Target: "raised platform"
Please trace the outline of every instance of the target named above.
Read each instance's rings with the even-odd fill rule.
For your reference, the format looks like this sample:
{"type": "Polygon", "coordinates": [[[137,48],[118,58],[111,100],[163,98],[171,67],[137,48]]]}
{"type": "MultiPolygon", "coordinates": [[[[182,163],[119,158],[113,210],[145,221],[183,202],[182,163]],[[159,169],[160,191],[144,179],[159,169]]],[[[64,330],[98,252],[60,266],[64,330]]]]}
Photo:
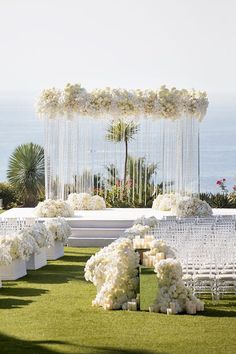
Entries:
{"type": "MultiPolygon", "coordinates": [[[[165,216],[171,215],[171,212],[163,212],[148,208],[109,208],[105,210],[89,211],[76,211],[74,217],[66,218],[72,228],[72,235],[69,240],[69,246],[88,247],[104,247],[122,235],[127,228],[131,227],[136,219],[144,215],[146,217],[154,216],[158,219],[161,219],[165,216]]],[[[34,218],[34,208],[13,208],[1,214],[0,217],[7,218],[34,218]]],[[[236,215],[236,209],[213,209],[213,215],[236,215]]],[[[40,218],[40,221],[44,221],[46,218],[40,218]]]]}

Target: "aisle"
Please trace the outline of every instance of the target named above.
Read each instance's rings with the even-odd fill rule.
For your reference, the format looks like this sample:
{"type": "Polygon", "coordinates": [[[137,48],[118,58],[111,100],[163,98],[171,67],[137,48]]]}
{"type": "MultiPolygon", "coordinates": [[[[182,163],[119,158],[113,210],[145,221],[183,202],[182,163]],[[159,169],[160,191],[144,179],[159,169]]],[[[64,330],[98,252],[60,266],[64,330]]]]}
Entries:
{"type": "Polygon", "coordinates": [[[62,260],[50,262],[48,266],[36,271],[32,271],[24,278],[14,282],[4,282],[4,288],[0,289],[0,328],[1,354],[9,353],[20,354],[86,353],[105,353],[109,354],[118,353],[141,354],[161,353],[188,354],[190,345],[192,354],[205,353],[209,354],[218,353],[234,353],[236,322],[236,298],[230,298],[213,307],[211,300],[207,302],[207,311],[199,316],[169,316],[145,312],[106,311],[92,307],[91,302],[95,295],[95,289],[92,284],[86,282],[83,277],[84,264],[95,250],[89,249],[68,248],[62,260]]]}

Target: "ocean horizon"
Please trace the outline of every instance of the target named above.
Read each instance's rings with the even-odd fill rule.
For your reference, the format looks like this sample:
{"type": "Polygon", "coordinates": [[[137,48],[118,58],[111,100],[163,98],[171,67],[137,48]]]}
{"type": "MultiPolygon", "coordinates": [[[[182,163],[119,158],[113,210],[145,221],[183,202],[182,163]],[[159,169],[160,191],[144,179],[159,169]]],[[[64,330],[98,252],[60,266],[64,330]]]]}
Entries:
{"type": "MultiPolygon", "coordinates": [[[[200,171],[201,181],[200,179],[201,192],[217,192],[219,189],[216,184],[216,179],[226,178],[226,183],[230,191],[236,183],[236,126],[235,122],[236,118],[236,105],[230,104],[210,105],[206,116],[200,126],[200,158],[201,164],[200,171]]],[[[9,100],[0,99],[0,121],[1,125],[0,136],[0,182],[7,181],[6,172],[10,155],[18,145],[31,142],[43,145],[43,122],[37,116],[34,109],[34,101],[33,99],[26,102],[22,100],[9,100]]]]}

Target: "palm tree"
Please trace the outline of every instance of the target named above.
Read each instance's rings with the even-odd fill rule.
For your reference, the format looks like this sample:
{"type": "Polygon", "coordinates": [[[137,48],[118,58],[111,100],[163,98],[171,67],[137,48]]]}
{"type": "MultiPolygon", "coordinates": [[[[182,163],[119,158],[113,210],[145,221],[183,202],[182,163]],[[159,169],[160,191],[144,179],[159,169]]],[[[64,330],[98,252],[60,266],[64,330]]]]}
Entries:
{"type": "Polygon", "coordinates": [[[125,144],[125,153],[124,174],[124,184],[126,183],[127,173],[128,152],[128,142],[133,139],[135,134],[137,134],[137,133],[139,129],[139,125],[131,121],[132,122],[125,122],[124,120],[120,119],[115,121],[114,121],[108,126],[107,130],[106,139],[110,141],[118,143],[123,141],[125,144]]]}
{"type": "Polygon", "coordinates": [[[24,206],[34,206],[37,202],[39,197],[44,191],[44,152],[43,148],[39,145],[31,143],[19,145],[10,157],[9,162],[7,173],[7,178],[14,188],[15,187],[22,196],[24,200],[24,206]]]}

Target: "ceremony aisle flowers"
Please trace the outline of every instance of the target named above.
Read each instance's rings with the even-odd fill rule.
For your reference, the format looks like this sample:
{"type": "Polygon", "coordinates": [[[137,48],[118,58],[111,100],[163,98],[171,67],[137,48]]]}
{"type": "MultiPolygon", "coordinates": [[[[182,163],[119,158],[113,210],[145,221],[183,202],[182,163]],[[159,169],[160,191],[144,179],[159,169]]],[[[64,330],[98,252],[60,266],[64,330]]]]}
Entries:
{"type": "Polygon", "coordinates": [[[35,209],[35,215],[39,217],[47,217],[51,218],[60,216],[63,217],[70,217],[74,215],[74,212],[70,205],[66,202],[61,200],[56,200],[48,199],[44,201],[39,203],[35,209]]]}
{"type": "Polygon", "coordinates": [[[71,235],[71,228],[69,224],[64,218],[59,217],[55,219],[46,220],[44,224],[48,232],[53,236],[53,240],[63,242],[61,243],[66,244],[70,235],[71,235]]]}
{"type": "Polygon", "coordinates": [[[180,262],[171,258],[161,260],[155,264],[155,269],[154,269],[157,274],[158,288],[158,292],[154,307],[156,308],[156,312],[168,313],[175,314],[185,312],[189,314],[194,314],[198,311],[202,311],[204,308],[204,304],[200,300],[195,297],[190,289],[186,287],[182,279],[182,268],[180,262]]]}
{"type": "Polygon", "coordinates": [[[136,297],[138,285],[138,275],[139,255],[133,250],[132,241],[126,238],[120,238],[102,249],[88,260],[85,267],[85,279],[92,282],[97,287],[97,294],[93,304],[95,306],[100,306],[107,310],[116,310],[127,307],[127,302],[136,297]]]}
{"type": "Polygon", "coordinates": [[[67,201],[73,210],[101,210],[106,209],[106,207],[105,200],[101,197],[97,195],[93,196],[87,193],[70,193],[68,197],[67,201]]]}
{"type": "Polygon", "coordinates": [[[131,239],[132,239],[136,236],[143,236],[148,233],[149,233],[151,229],[149,225],[135,224],[130,228],[125,230],[125,236],[126,236],[131,239]]]}
{"type": "Polygon", "coordinates": [[[35,223],[35,224],[28,228],[23,229],[19,234],[20,234],[23,239],[32,238],[33,238],[36,243],[36,244],[39,249],[35,248],[33,253],[38,253],[40,248],[48,247],[53,246],[54,242],[54,236],[46,227],[44,223],[35,223]]]}
{"type": "Polygon", "coordinates": [[[35,240],[30,234],[26,234],[23,232],[20,232],[10,235],[3,236],[0,240],[0,248],[6,248],[7,252],[9,252],[12,261],[13,261],[17,259],[24,260],[22,261],[28,260],[33,253],[37,252],[38,248],[37,244],[35,240]]]}

